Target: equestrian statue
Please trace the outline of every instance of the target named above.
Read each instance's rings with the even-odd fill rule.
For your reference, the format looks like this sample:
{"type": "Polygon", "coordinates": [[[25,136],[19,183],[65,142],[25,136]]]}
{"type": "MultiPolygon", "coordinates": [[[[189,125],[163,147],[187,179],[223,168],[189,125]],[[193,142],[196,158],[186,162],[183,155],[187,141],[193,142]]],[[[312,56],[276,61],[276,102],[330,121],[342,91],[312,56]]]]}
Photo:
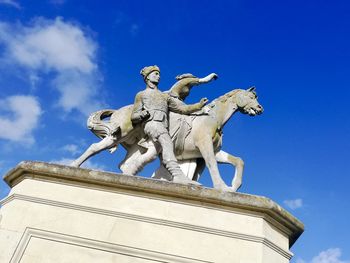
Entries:
{"type": "Polygon", "coordinates": [[[189,73],[176,76],[177,81],[167,92],[161,92],[157,89],[160,78],[160,69],[156,66],[150,66],[142,69],[141,74],[146,84],[146,89],[138,93],[135,98],[135,103],[116,110],[109,109],[101,110],[91,114],[87,122],[88,127],[101,141],[94,143],[78,158],[72,162],[72,166],[78,167],[90,157],[104,150],[115,151],[120,144],[126,149],[127,153],[124,159],[118,166],[125,175],[135,175],[144,168],[144,166],[159,157],[161,161],[160,167],[153,173],[152,178],[172,181],[177,183],[198,185],[198,181],[205,167],[209,169],[214,188],[223,191],[236,192],[242,183],[243,168],[244,164],[242,159],[221,150],[222,144],[222,130],[224,126],[234,113],[239,112],[253,116],[263,113],[263,107],[258,103],[255,87],[245,89],[235,89],[219,97],[208,104],[206,98],[201,99],[198,103],[190,105],[184,104],[185,100],[193,86],[204,84],[218,78],[214,72],[203,78],[198,78],[189,73]],[[235,172],[230,187],[221,178],[217,163],[226,163],[235,166],[235,172]]]}

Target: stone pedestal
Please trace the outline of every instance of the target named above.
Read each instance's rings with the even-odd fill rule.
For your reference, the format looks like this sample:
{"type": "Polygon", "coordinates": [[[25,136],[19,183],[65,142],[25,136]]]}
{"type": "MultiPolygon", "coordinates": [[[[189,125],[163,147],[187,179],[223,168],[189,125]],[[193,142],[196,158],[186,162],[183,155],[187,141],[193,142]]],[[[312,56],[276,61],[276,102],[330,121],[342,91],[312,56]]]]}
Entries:
{"type": "Polygon", "coordinates": [[[282,208],[268,198],[238,193],[225,193],[211,189],[195,186],[187,186],[149,179],[38,162],[22,162],[7,174],[4,179],[12,188],[10,195],[1,201],[0,242],[0,262],[53,262],[57,263],[70,262],[114,262],[123,263],[166,262],[197,263],[201,262],[274,263],[288,262],[292,256],[290,248],[303,231],[303,224],[282,208]]]}

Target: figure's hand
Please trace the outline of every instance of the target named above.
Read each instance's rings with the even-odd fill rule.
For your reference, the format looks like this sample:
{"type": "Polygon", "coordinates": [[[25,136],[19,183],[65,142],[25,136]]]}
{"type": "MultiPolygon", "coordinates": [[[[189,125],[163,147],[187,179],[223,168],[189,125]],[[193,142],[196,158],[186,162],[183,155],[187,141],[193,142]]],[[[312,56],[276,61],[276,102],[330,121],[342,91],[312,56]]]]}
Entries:
{"type": "Polygon", "coordinates": [[[146,110],[142,110],[141,113],[141,118],[144,120],[149,118],[150,117],[150,113],[146,110]]]}
{"type": "Polygon", "coordinates": [[[201,78],[199,79],[199,83],[207,83],[213,80],[215,80],[219,77],[218,76],[216,73],[212,73],[206,76],[207,77],[201,78]]]}
{"type": "Polygon", "coordinates": [[[219,76],[215,73],[211,73],[210,75],[212,80],[213,78],[215,81],[218,77],[219,76]]]}
{"type": "Polygon", "coordinates": [[[199,103],[200,103],[201,107],[202,107],[207,104],[208,100],[207,98],[202,98],[199,103]]]}
{"type": "Polygon", "coordinates": [[[209,115],[210,109],[210,107],[206,106],[204,106],[201,110],[201,115],[209,115]]]}

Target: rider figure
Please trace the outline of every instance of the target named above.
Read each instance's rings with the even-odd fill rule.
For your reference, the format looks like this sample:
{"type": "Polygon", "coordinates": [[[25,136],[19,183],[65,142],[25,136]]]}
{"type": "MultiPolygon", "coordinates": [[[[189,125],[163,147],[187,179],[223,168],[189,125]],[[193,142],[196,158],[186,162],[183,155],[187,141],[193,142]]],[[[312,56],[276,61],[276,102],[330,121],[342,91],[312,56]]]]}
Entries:
{"type": "Polygon", "coordinates": [[[184,101],[189,94],[192,87],[195,86],[202,84],[207,83],[218,78],[217,74],[213,73],[212,73],[207,76],[203,78],[199,78],[189,73],[185,73],[177,76],[176,77],[177,82],[171,87],[169,91],[169,95],[179,99],[179,100],[184,101]]]}
{"type": "MultiPolygon", "coordinates": [[[[181,155],[183,151],[185,140],[192,128],[192,122],[195,116],[208,115],[209,108],[204,107],[199,111],[192,113],[192,118],[179,114],[172,114],[173,121],[169,129],[169,133],[174,143],[175,150],[174,151],[176,156],[181,155]]],[[[184,104],[184,100],[186,99],[190,92],[193,86],[196,86],[207,83],[218,78],[217,74],[212,73],[205,77],[201,78],[196,77],[190,73],[187,73],[176,76],[177,82],[172,86],[168,92],[170,96],[176,98],[179,103],[184,104]]]]}
{"type": "Polygon", "coordinates": [[[138,93],[135,98],[135,101],[131,119],[134,124],[142,123],[145,134],[161,147],[161,161],[172,176],[174,182],[185,183],[195,183],[184,175],[177,162],[174,152],[173,144],[168,131],[168,110],[182,114],[190,114],[201,109],[206,103],[208,99],[204,98],[199,103],[188,105],[169,95],[158,90],[158,85],[160,78],[160,69],[156,66],[150,66],[142,69],[140,73],[143,77],[146,84],[146,89],[138,93]]]}

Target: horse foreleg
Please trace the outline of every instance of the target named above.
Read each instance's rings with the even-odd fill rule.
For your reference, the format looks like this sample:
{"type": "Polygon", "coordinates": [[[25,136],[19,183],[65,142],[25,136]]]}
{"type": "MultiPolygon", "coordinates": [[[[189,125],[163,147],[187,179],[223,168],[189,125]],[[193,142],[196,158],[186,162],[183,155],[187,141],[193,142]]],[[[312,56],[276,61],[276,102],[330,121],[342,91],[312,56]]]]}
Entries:
{"type": "Polygon", "coordinates": [[[124,158],[119,164],[118,166],[122,173],[128,175],[134,175],[137,173],[133,171],[132,166],[131,164],[134,159],[141,155],[141,153],[137,145],[123,145],[127,152],[126,156],[124,158]]]}
{"type": "Polygon", "coordinates": [[[107,137],[106,137],[102,140],[100,142],[91,144],[87,150],[78,158],[71,163],[70,165],[76,167],[78,167],[89,158],[94,155],[102,151],[110,148],[117,145],[116,141],[111,137],[109,136],[107,137]]]}
{"type": "Polygon", "coordinates": [[[213,147],[212,140],[210,136],[205,136],[200,138],[200,139],[196,144],[196,145],[200,151],[202,156],[205,161],[207,167],[208,167],[213,183],[214,188],[224,191],[232,191],[232,189],[228,186],[225,183],[222,179],[219,172],[217,163],[213,147]]]}
{"type": "Polygon", "coordinates": [[[155,146],[154,145],[150,145],[146,152],[142,154],[139,150],[137,145],[137,149],[133,149],[129,151],[126,157],[123,162],[119,166],[123,173],[131,175],[135,175],[144,168],[144,166],[157,158],[157,150],[155,146]]]}
{"type": "Polygon", "coordinates": [[[223,163],[227,163],[232,165],[235,166],[235,172],[234,176],[232,180],[232,187],[233,191],[237,191],[240,187],[242,184],[242,177],[243,173],[244,163],[242,159],[229,154],[224,151],[221,150],[215,155],[217,162],[223,163]]]}

